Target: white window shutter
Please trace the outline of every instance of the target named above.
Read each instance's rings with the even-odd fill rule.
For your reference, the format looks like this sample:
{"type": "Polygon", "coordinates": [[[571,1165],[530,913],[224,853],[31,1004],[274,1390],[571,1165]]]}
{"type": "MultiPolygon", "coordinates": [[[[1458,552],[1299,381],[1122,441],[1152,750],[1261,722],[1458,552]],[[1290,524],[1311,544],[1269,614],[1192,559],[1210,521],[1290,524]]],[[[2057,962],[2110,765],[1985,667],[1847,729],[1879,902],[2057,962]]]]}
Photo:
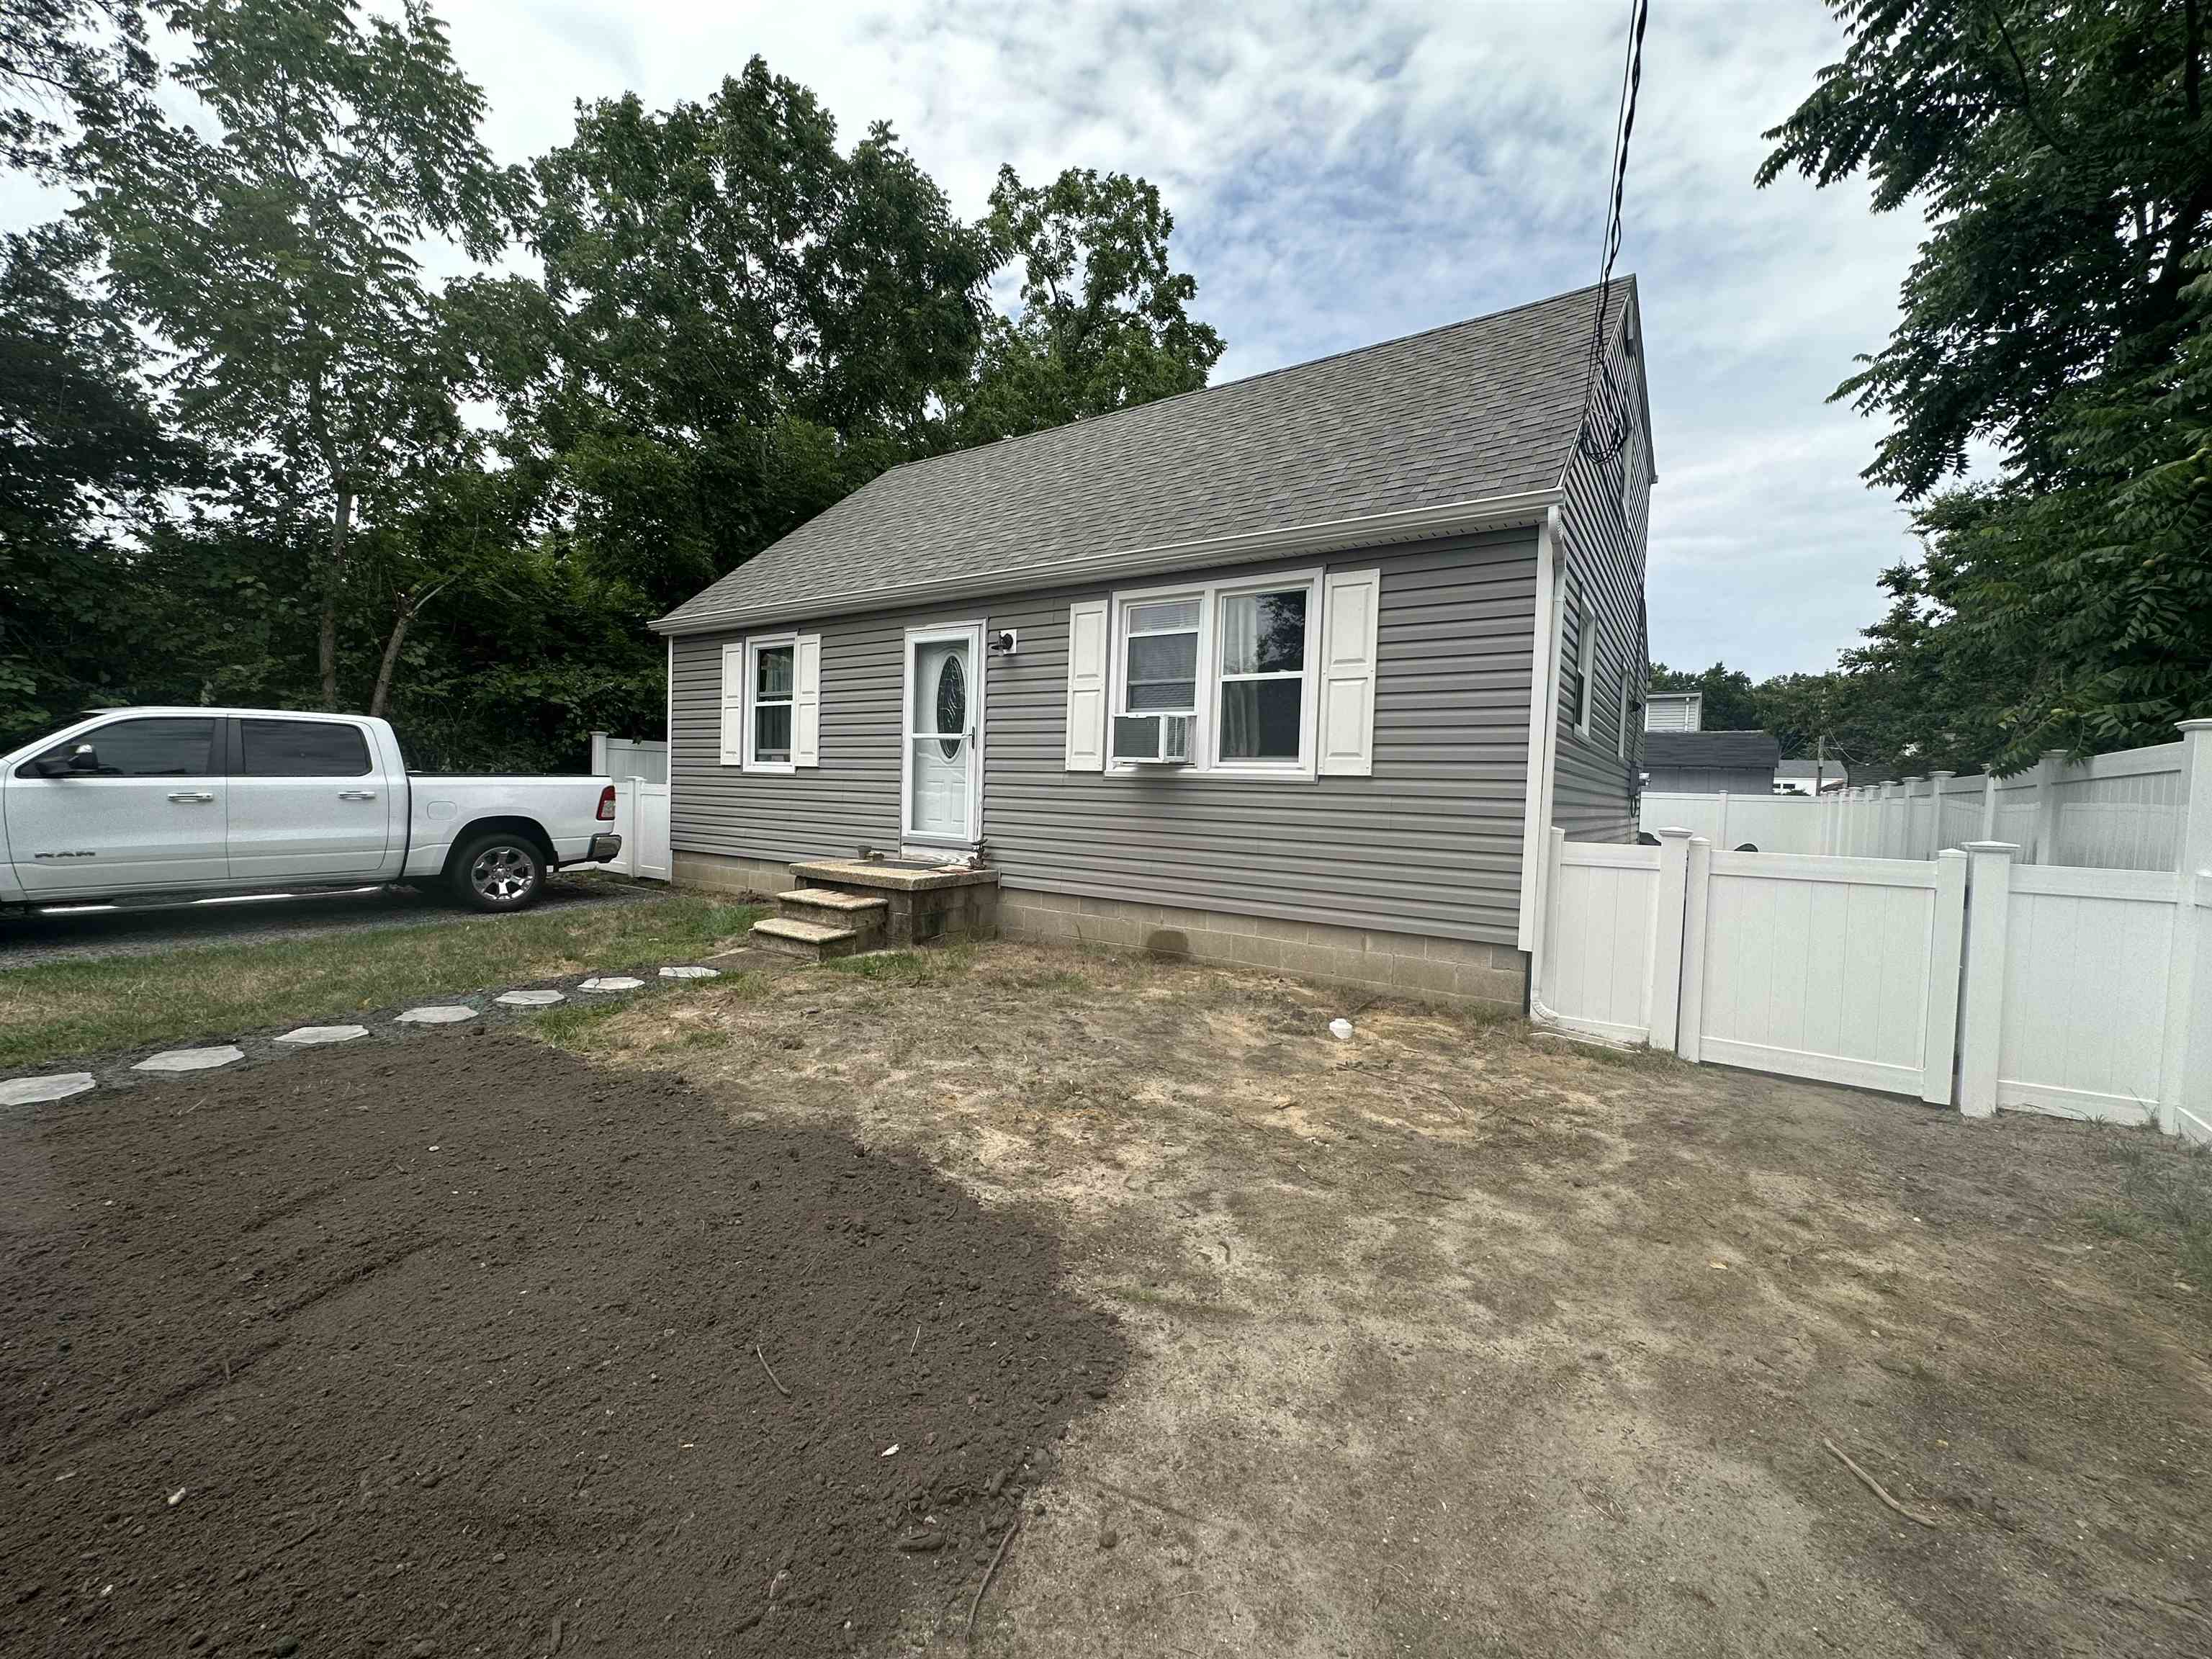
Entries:
{"type": "Polygon", "coordinates": [[[1380,581],[1380,569],[1328,572],[1323,584],[1320,696],[1318,773],[1322,775],[1370,775],[1372,771],[1374,712],[1380,581]]]}
{"type": "Polygon", "coordinates": [[[743,763],[744,648],[743,641],[726,642],[721,648],[720,764],[740,768],[743,763]]]}
{"type": "Polygon", "coordinates": [[[1105,755],[1107,697],[1109,603],[1103,599],[1075,603],[1071,608],[1069,625],[1066,769],[1069,771],[1103,771],[1105,755]]]}
{"type": "Polygon", "coordinates": [[[818,766],[820,635],[801,635],[795,641],[794,658],[793,765],[799,768],[818,766]]]}

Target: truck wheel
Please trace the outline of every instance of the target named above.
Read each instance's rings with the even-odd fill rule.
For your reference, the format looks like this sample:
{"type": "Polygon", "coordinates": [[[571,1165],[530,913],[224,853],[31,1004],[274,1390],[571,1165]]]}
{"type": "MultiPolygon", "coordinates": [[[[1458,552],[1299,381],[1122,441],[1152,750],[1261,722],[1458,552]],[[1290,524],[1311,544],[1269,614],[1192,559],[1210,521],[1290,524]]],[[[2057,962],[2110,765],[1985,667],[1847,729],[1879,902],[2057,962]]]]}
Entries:
{"type": "Polygon", "coordinates": [[[518,911],[536,902],[542,894],[545,871],[543,854],[526,837],[509,833],[491,833],[467,843],[453,866],[452,878],[454,892],[462,902],[482,912],[518,911]]]}

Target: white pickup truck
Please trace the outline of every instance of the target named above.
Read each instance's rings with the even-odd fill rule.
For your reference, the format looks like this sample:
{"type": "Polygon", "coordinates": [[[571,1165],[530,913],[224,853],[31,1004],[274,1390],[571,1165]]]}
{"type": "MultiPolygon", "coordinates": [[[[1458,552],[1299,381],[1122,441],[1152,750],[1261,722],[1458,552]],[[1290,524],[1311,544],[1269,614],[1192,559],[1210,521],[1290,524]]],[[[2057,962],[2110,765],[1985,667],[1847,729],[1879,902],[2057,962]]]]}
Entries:
{"type": "Polygon", "coordinates": [[[462,902],[487,912],[522,909],[538,900],[550,869],[618,856],[622,838],[611,832],[617,793],[607,778],[410,775],[392,725],[380,718],[247,708],[132,708],[103,711],[0,759],[0,907],[189,900],[216,896],[398,883],[447,884],[462,902]]]}

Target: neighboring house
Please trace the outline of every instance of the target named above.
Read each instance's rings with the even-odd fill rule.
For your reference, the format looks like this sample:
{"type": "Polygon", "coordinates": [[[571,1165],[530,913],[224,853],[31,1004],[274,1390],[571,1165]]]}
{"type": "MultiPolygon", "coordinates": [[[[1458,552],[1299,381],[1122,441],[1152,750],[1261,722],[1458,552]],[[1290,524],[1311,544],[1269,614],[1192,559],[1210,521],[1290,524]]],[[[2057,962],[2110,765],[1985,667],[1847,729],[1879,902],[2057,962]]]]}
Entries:
{"type": "Polygon", "coordinates": [[[1776,768],[1773,787],[1777,793],[1796,793],[1807,796],[1831,793],[1849,787],[1850,780],[1846,765],[1839,759],[1829,758],[1821,763],[1808,758],[1780,760],[1776,768]]]}
{"type": "Polygon", "coordinates": [[[1765,795],[1773,792],[1779,757],[1778,741],[1771,732],[1762,731],[1648,732],[1644,739],[1645,789],[1653,793],[1745,793],[1765,795]]]}
{"type": "Polygon", "coordinates": [[[655,624],[668,637],[675,876],[696,884],[786,889],[788,863],[871,847],[954,858],[982,845],[1000,875],[1002,932],[1146,946],[1439,994],[1523,1003],[1547,824],[1585,839],[1634,840],[1646,508],[1652,465],[1636,285],[1613,283],[1601,339],[1631,419],[1624,450],[1589,457],[1577,444],[1597,295],[1592,289],[1036,434],[896,467],[800,527],[655,624]]]}
{"type": "Polygon", "coordinates": [[[1650,692],[1645,700],[1644,728],[1647,732],[1675,731],[1696,732],[1701,729],[1702,692],[1650,692]]]}

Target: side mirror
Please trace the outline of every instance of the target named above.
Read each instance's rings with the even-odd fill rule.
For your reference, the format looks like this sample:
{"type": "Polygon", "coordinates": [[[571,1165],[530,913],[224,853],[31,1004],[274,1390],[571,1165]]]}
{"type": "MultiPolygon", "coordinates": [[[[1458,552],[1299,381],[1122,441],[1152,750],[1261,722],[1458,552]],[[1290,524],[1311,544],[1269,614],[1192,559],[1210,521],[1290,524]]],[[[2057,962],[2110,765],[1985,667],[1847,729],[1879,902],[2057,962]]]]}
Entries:
{"type": "Polygon", "coordinates": [[[100,769],[95,746],[88,743],[76,745],[66,757],[45,757],[34,763],[34,769],[40,775],[50,778],[61,778],[77,774],[97,774],[100,769]]]}

